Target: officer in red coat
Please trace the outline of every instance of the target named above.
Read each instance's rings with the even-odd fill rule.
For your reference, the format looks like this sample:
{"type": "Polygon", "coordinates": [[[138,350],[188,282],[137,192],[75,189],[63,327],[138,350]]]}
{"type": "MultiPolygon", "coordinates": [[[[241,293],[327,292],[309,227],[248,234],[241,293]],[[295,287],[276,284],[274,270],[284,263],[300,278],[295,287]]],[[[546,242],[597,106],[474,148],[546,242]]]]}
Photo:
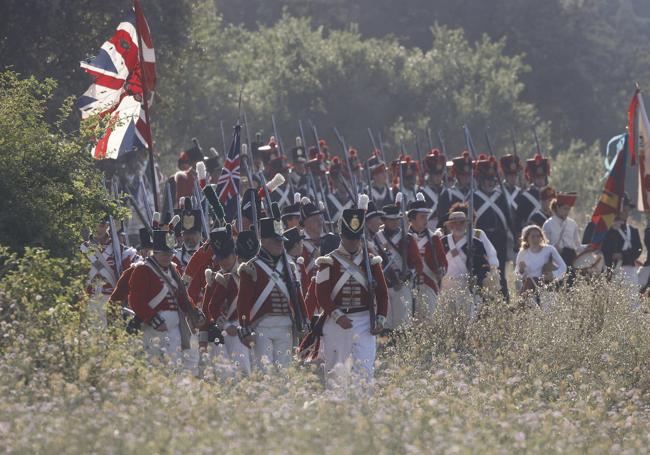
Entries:
{"type": "Polygon", "coordinates": [[[153,255],[135,267],[131,275],[129,283],[129,304],[131,308],[143,323],[143,338],[145,349],[151,360],[170,360],[174,366],[181,366],[182,360],[182,351],[190,349],[190,343],[191,331],[185,315],[181,310],[180,303],[184,297],[179,285],[180,281],[176,267],[172,261],[175,238],[173,232],[173,228],[167,229],[163,228],[153,230],[153,255]]]}
{"type": "Polygon", "coordinates": [[[361,243],[365,224],[365,209],[345,209],[340,221],[341,246],[329,254],[318,259],[318,271],[316,277],[316,292],[319,303],[328,317],[323,326],[324,359],[328,385],[335,385],[352,373],[367,381],[373,379],[376,350],[376,335],[380,333],[385,326],[388,307],[388,292],[383,274],[381,257],[369,255],[369,265],[365,260],[361,243]],[[369,266],[374,282],[374,301],[371,299],[366,271],[369,266]],[[370,305],[376,305],[376,319],[372,328],[369,312],[370,305]]]}
{"type": "Polygon", "coordinates": [[[253,360],[256,367],[266,371],[268,364],[280,367],[286,367],[291,363],[294,338],[294,305],[299,305],[303,316],[307,313],[299,287],[295,288],[297,292],[292,292],[288,286],[295,286],[295,279],[299,279],[295,263],[286,260],[283,241],[287,240],[283,235],[283,227],[279,216],[276,218],[261,218],[260,224],[261,247],[259,253],[252,259],[239,267],[240,287],[237,303],[237,310],[242,332],[243,342],[252,349],[253,360]],[[297,301],[291,302],[292,293],[297,301]],[[291,269],[287,271],[287,264],[291,269]]]}

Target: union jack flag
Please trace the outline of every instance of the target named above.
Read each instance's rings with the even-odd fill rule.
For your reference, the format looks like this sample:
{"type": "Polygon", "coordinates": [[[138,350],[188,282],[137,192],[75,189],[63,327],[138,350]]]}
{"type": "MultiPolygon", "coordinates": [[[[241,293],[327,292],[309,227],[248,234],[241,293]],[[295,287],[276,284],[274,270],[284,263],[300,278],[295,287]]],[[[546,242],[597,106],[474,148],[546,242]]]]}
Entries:
{"type": "Polygon", "coordinates": [[[240,137],[241,126],[238,123],[235,127],[233,138],[228,154],[222,169],[221,174],[217,182],[217,186],[216,191],[224,208],[226,221],[230,222],[236,218],[237,214],[237,203],[240,192],[240,150],[241,146],[240,137]]]}
{"type": "Polygon", "coordinates": [[[97,115],[102,119],[110,118],[106,128],[98,134],[96,146],[91,150],[95,159],[116,158],[138,147],[147,147],[148,124],[140,104],[145,88],[150,101],[156,84],[155,55],[149,27],[140,7],[139,0],[134,0],[134,8],[118,26],[112,37],[102,45],[98,55],[81,62],[81,67],[94,78],[94,82],[78,100],[77,104],[84,119],[97,115]]]}

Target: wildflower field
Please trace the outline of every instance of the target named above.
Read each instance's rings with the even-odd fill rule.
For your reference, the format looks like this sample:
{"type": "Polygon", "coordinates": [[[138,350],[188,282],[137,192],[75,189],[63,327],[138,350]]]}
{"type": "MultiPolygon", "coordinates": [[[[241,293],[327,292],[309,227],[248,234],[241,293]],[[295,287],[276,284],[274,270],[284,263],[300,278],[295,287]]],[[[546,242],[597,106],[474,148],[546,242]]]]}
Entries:
{"type": "Polygon", "coordinates": [[[127,336],[119,326],[101,331],[82,316],[84,301],[79,298],[82,280],[78,264],[46,258],[42,252],[29,249],[23,259],[8,255],[0,282],[0,442],[5,453],[280,453],[546,453],[644,453],[650,445],[650,323],[647,301],[638,309],[630,309],[630,296],[619,283],[581,282],[570,292],[558,291],[552,310],[547,313],[514,300],[510,306],[494,298],[485,304],[477,321],[469,323],[443,302],[433,319],[418,321],[380,349],[374,389],[324,390],[320,376],[310,367],[296,366],[277,376],[254,376],[243,379],[218,379],[209,374],[201,378],[146,365],[137,337],[127,336]]]}

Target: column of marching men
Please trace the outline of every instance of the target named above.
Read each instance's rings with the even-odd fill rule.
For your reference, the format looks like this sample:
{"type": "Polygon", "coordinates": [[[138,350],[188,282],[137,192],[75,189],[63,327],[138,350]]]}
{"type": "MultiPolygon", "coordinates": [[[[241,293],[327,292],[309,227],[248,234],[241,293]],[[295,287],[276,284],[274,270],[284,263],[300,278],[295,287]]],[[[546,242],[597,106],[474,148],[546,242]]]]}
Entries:
{"type": "Polygon", "coordinates": [[[648,267],[637,264],[642,248],[640,234],[627,221],[631,206],[626,198],[601,250],[590,248],[590,225],[581,241],[577,224],[569,216],[577,195],[558,192],[549,186],[550,160],[538,154],[522,163],[516,155],[471,157],[467,151],[449,160],[439,149],[432,150],[419,162],[406,154],[387,164],[378,149],[363,163],[353,148],[347,157],[330,156],[324,140],[307,151],[299,140],[289,153],[292,163],[280,153],[273,138],[263,144],[258,135],[252,146],[251,166],[266,173],[267,185],[241,177],[241,232],[215,214],[223,210],[213,192],[221,164],[216,152],[205,158],[196,146],[179,156],[179,171],[166,183],[165,198],[171,207],[166,214],[154,214],[152,225],[140,228],[138,249],[115,244],[106,222],[102,222],[82,249],[91,261],[88,289],[91,310],[106,324],[106,302],[116,302],[129,317],[128,330],[140,331],[150,361],[171,361],[179,368],[196,369],[214,364],[221,374],[249,374],[254,370],[273,372],[297,361],[321,361],[328,379],[335,381],[353,371],[371,380],[376,351],[376,339],[402,327],[412,317],[424,318],[436,311],[441,291],[457,297],[469,292],[470,298],[456,299],[468,318],[477,318],[481,307],[481,296],[485,287],[501,293],[505,302],[510,298],[505,266],[512,261],[518,292],[528,293],[539,306],[547,307],[553,288],[545,285],[561,280],[570,287],[577,274],[606,271],[638,287],[647,288],[648,267]],[[204,196],[210,205],[210,220],[206,220],[200,207],[204,196]],[[199,194],[196,189],[198,180],[208,180],[199,194]]]}

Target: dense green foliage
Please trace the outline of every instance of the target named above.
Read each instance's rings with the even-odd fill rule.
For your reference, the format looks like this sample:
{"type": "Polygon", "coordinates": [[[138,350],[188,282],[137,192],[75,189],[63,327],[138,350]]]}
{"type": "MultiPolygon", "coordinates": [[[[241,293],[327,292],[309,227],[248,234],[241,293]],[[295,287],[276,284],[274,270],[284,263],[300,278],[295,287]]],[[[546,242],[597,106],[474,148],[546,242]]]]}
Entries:
{"type": "Polygon", "coordinates": [[[0,195],[0,245],[9,246],[18,251],[27,246],[38,246],[46,248],[56,255],[71,255],[81,240],[81,228],[92,226],[111,205],[102,186],[101,176],[88,153],[82,146],[83,142],[79,135],[66,135],[59,126],[69,115],[71,103],[65,103],[57,112],[57,119],[52,126],[45,119],[46,106],[56,86],[53,80],[38,81],[34,78],[20,79],[14,72],[0,73],[0,195]]]}

